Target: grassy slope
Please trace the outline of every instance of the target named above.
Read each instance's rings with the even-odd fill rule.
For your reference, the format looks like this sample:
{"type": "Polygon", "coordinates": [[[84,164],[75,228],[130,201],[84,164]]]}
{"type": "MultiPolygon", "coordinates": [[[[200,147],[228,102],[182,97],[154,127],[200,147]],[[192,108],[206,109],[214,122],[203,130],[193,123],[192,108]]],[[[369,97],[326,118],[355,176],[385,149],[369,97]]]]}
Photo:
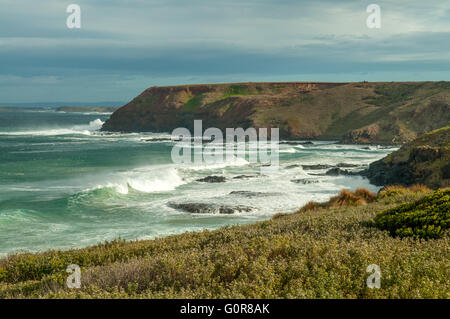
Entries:
{"type": "Polygon", "coordinates": [[[282,216],[272,220],[249,225],[224,228],[214,231],[182,234],[161,239],[131,242],[120,241],[78,250],[15,255],[0,261],[0,297],[115,298],[119,297],[148,298],[326,298],[450,298],[449,267],[449,236],[448,232],[440,239],[426,241],[409,238],[402,239],[390,237],[387,232],[366,225],[378,212],[403,202],[419,199],[424,194],[407,192],[382,198],[366,206],[320,209],[282,216]],[[70,290],[62,288],[66,277],[65,267],[74,262],[82,267],[82,290],[70,290]],[[367,289],[366,284],[366,266],[377,263],[381,268],[381,289],[367,289]]]}
{"type": "Polygon", "coordinates": [[[192,118],[204,119],[204,126],[233,127],[240,125],[256,127],[279,127],[283,138],[303,138],[342,139],[347,142],[374,143],[401,143],[411,140],[421,134],[446,125],[450,120],[450,82],[354,83],[293,83],[246,83],[203,85],[193,85],[166,87],[156,87],[148,89],[128,104],[114,113],[104,126],[105,130],[134,131],[151,130],[170,131],[175,127],[192,125],[192,118]]]}

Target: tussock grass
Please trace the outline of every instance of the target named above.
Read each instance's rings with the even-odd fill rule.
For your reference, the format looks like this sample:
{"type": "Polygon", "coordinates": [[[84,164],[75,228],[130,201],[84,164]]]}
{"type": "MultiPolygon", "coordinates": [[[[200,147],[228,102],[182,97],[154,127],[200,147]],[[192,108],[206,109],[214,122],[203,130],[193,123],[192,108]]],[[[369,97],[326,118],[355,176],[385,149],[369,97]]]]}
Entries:
{"type": "Polygon", "coordinates": [[[365,205],[372,202],[376,200],[377,195],[364,188],[358,188],[353,192],[344,189],[337,195],[330,198],[329,201],[322,203],[311,201],[301,208],[297,211],[300,213],[321,208],[329,208],[349,206],[356,206],[365,205]]]}
{"type": "MultiPolygon", "coordinates": [[[[396,206],[396,201],[377,200],[363,205],[354,205],[354,192],[351,197],[346,192],[334,202],[336,206],[322,207],[282,216],[276,219],[243,226],[226,227],[218,230],[184,234],[153,240],[126,242],[120,240],[83,249],[64,251],[53,251],[37,254],[18,254],[0,260],[0,298],[7,298],[449,298],[449,231],[445,232],[440,239],[428,240],[392,237],[387,231],[367,226],[377,213],[396,206]],[[73,262],[82,268],[82,289],[67,289],[64,284],[68,275],[64,269],[73,262]],[[381,289],[369,289],[366,285],[366,267],[372,263],[381,266],[381,289]],[[352,203],[347,206],[341,203],[352,203]]],[[[417,200],[423,197],[423,192],[411,193],[410,197],[417,200]]],[[[360,193],[358,198],[373,198],[371,194],[360,193]]]]}
{"type": "Polygon", "coordinates": [[[419,195],[424,195],[433,191],[426,186],[420,184],[416,184],[408,187],[399,185],[392,185],[384,187],[377,195],[377,199],[384,201],[388,203],[397,203],[408,202],[415,199],[419,195]]]}

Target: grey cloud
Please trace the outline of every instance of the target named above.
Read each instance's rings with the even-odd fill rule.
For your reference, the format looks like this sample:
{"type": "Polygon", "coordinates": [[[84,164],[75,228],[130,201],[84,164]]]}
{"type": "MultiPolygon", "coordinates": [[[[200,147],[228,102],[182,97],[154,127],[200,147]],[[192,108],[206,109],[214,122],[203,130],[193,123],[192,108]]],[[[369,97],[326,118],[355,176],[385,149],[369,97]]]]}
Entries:
{"type": "Polygon", "coordinates": [[[216,82],[296,79],[332,81],[357,79],[360,75],[368,79],[397,79],[403,74],[404,78],[429,79],[450,80],[450,49],[449,4],[441,1],[378,1],[383,11],[383,27],[379,30],[368,30],[365,25],[365,8],[370,1],[351,1],[245,0],[219,1],[193,0],[188,2],[175,0],[163,1],[122,1],[79,0],[82,10],[82,30],[65,29],[65,3],[43,0],[35,10],[28,11],[23,5],[27,3],[32,9],[35,2],[5,0],[7,4],[0,14],[0,101],[13,101],[25,98],[17,92],[27,89],[27,101],[49,97],[59,100],[65,96],[70,100],[93,100],[129,99],[140,90],[150,85],[181,84],[180,81],[216,82]],[[59,92],[54,97],[48,92],[59,92]]]}

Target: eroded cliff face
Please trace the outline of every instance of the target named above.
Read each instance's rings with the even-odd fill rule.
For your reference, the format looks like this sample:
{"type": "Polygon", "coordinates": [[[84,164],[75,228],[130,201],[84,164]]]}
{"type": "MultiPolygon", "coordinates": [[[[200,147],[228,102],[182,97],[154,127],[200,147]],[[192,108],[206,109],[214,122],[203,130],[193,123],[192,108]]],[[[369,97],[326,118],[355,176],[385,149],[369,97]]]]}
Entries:
{"type": "Polygon", "coordinates": [[[247,83],[154,87],[147,89],[129,103],[114,112],[101,129],[107,131],[138,132],[142,131],[169,132],[178,127],[193,128],[194,119],[203,120],[203,127],[216,127],[220,129],[242,127],[268,128],[275,127],[280,128],[280,137],[288,139],[338,139],[350,143],[383,143],[388,144],[403,143],[413,139],[423,133],[446,125],[450,120],[449,104],[450,100],[450,82],[386,83],[319,83],[292,82],[288,83],[247,83]]]}
{"type": "Polygon", "coordinates": [[[450,187],[450,125],[423,135],[413,141],[406,144],[399,150],[382,159],[371,164],[369,168],[364,174],[374,185],[404,185],[423,184],[431,188],[450,187]]]}

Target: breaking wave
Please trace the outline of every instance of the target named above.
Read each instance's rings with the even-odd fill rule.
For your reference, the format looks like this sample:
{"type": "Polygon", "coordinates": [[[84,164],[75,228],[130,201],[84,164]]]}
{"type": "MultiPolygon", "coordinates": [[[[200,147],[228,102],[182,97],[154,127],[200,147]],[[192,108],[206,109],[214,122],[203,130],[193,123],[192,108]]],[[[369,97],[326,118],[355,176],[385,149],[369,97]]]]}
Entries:
{"type": "Polygon", "coordinates": [[[69,128],[52,128],[33,130],[29,130],[6,132],[0,132],[0,135],[11,135],[18,136],[22,135],[45,136],[68,135],[90,135],[94,132],[100,130],[104,122],[99,119],[91,121],[86,125],[76,125],[69,128]]]}

